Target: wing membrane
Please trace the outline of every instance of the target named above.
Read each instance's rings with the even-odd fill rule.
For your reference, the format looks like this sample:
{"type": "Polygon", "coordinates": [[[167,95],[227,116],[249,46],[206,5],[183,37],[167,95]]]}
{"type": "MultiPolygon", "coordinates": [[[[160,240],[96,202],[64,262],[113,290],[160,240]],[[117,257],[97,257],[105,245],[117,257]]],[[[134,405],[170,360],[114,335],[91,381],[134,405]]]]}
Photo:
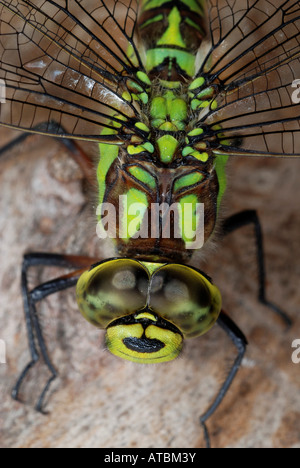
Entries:
{"type": "Polygon", "coordinates": [[[300,156],[300,103],[293,100],[294,90],[293,83],[300,79],[300,2],[293,0],[242,0],[238,2],[231,0],[208,0],[207,14],[209,19],[210,43],[202,45],[202,61],[198,75],[205,75],[208,84],[217,85],[219,92],[216,100],[218,108],[200,117],[200,121],[209,125],[212,131],[211,136],[216,138],[220,133],[219,126],[222,127],[222,141],[227,142],[216,149],[215,153],[229,153],[235,155],[300,156]]]}
{"type": "MultiPolygon", "coordinates": [[[[29,131],[36,131],[38,123],[49,122],[49,127],[43,133],[53,134],[53,128],[57,129],[55,135],[97,141],[105,141],[121,144],[129,137],[136,119],[140,119],[140,110],[137,104],[123,99],[127,79],[131,78],[138,69],[142,70],[143,66],[134,40],[138,6],[138,0],[38,0],[33,3],[27,0],[0,0],[0,80],[5,80],[7,104],[1,104],[0,122],[5,125],[29,131]],[[50,124],[55,120],[64,130],[58,135],[59,127],[50,124]]],[[[294,91],[291,84],[300,78],[300,1],[289,0],[207,0],[208,36],[198,53],[199,75],[205,76],[207,84],[218,86],[217,109],[204,110],[199,117],[199,123],[209,125],[209,132],[203,136],[211,141],[216,154],[225,153],[243,155],[300,155],[300,103],[291,101],[294,91]]]]}
{"type": "Polygon", "coordinates": [[[211,46],[204,55],[198,74],[208,73],[211,81],[216,79],[227,87],[233,84],[247,81],[251,81],[262,74],[272,70],[300,55],[300,6],[298,0],[241,0],[237,1],[229,0],[207,0],[209,31],[209,39],[211,46]]]}
{"type": "MultiPolygon", "coordinates": [[[[75,138],[98,141],[116,141],[116,137],[99,135],[105,128],[109,130],[117,128],[111,122],[121,125],[129,131],[132,124],[131,119],[137,118],[139,110],[137,106],[123,99],[122,95],[126,88],[126,80],[134,74],[142,65],[133,40],[137,10],[137,4],[135,0],[93,2],[88,0],[58,1],[40,0],[36,2],[12,0],[0,0],[0,77],[6,84],[6,102],[1,108],[1,124],[26,130],[34,130],[39,123],[55,121],[65,129],[63,134],[75,138]],[[130,59],[126,52],[131,45],[130,59]]],[[[118,137],[121,143],[127,137],[127,133],[120,130],[118,137]]]]}
{"type": "Polygon", "coordinates": [[[297,59],[289,63],[275,70],[226,94],[222,94],[217,98],[218,108],[205,117],[205,123],[210,125],[215,131],[215,135],[221,134],[217,127],[222,127],[222,140],[230,140],[230,145],[224,149],[232,154],[248,154],[270,156],[300,156],[300,98],[298,103],[292,101],[295,90],[291,85],[300,74],[300,63],[297,59]]]}

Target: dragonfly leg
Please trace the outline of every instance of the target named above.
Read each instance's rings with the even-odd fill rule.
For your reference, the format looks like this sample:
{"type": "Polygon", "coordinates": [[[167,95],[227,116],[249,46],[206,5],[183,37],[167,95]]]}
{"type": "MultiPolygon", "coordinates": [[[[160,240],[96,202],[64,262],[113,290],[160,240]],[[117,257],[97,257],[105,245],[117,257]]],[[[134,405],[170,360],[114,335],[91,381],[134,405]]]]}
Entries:
{"type": "Polygon", "coordinates": [[[219,317],[217,322],[222,329],[226,332],[238,350],[238,354],[229,373],[218,394],[213,402],[209,408],[200,418],[200,423],[203,428],[205,437],[206,444],[207,448],[211,448],[210,436],[206,424],[207,420],[212,416],[219,406],[223,400],[233,381],[239,369],[246,350],[247,342],[246,338],[242,332],[237,326],[229,317],[226,313],[222,311],[219,317]]]}
{"type": "Polygon", "coordinates": [[[64,145],[70,154],[72,158],[76,161],[82,170],[86,178],[90,181],[94,181],[94,167],[92,159],[84,152],[76,142],[68,138],[64,138],[63,136],[66,132],[62,126],[54,121],[43,123],[33,128],[31,132],[24,132],[19,136],[12,141],[0,148],[0,157],[17,146],[24,142],[28,137],[34,133],[39,134],[46,135],[46,131],[60,136],[56,138],[58,141],[64,145]]]}
{"type": "Polygon", "coordinates": [[[17,400],[19,399],[19,392],[22,384],[28,372],[38,362],[41,353],[43,359],[52,375],[47,382],[38,400],[36,407],[38,411],[42,412],[43,404],[45,396],[52,382],[56,378],[57,373],[49,357],[43,335],[36,308],[36,304],[48,296],[60,291],[65,290],[76,285],[80,275],[99,259],[80,256],[63,255],[44,253],[33,253],[24,255],[21,280],[24,308],[28,339],[31,356],[31,360],[26,366],[20,375],[12,392],[12,397],[17,400]],[[49,267],[52,266],[63,268],[71,268],[76,270],[60,277],[42,284],[30,291],[28,283],[28,272],[29,268],[39,266],[49,267]],[[36,342],[39,344],[37,349],[36,342]]]}
{"type": "Polygon", "coordinates": [[[240,228],[249,225],[253,225],[255,230],[256,246],[258,271],[259,289],[258,296],[259,302],[273,310],[285,323],[289,328],[292,324],[292,321],[289,316],[276,305],[269,301],[266,296],[266,276],[264,251],[263,240],[263,234],[260,220],[255,210],[247,210],[230,217],[223,222],[223,234],[227,235],[240,228]]]}

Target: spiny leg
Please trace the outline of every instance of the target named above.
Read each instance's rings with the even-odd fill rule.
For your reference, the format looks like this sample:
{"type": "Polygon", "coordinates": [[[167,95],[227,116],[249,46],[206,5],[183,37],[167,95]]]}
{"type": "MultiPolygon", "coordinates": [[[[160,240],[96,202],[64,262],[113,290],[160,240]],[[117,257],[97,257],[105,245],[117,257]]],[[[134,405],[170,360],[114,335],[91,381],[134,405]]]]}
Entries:
{"type": "Polygon", "coordinates": [[[51,376],[47,382],[38,400],[36,407],[38,411],[42,412],[43,402],[47,392],[52,382],[57,377],[57,372],[52,364],[47,351],[36,309],[36,304],[48,296],[55,293],[69,288],[75,286],[80,275],[99,259],[80,256],[61,255],[45,253],[32,253],[24,256],[21,279],[24,308],[28,339],[31,356],[31,359],[22,372],[12,392],[12,397],[17,400],[19,395],[20,388],[28,372],[36,363],[39,359],[39,352],[35,343],[36,336],[40,351],[47,366],[51,373],[51,376]],[[37,267],[40,266],[53,266],[61,268],[77,268],[72,272],[38,286],[29,292],[28,277],[28,269],[32,267],[37,267]]]}
{"type": "Polygon", "coordinates": [[[222,311],[219,317],[217,322],[222,329],[226,332],[238,350],[238,354],[230,371],[218,394],[213,402],[209,408],[200,418],[200,423],[203,427],[207,448],[211,448],[210,438],[208,430],[206,424],[207,420],[212,416],[219,406],[223,400],[231,385],[239,369],[246,350],[247,341],[243,333],[224,311],[222,311]]]}
{"type": "Polygon", "coordinates": [[[230,217],[223,222],[223,234],[227,235],[242,227],[249,225],[253,225],[255,230],[257,264],[258,266],[258,273],[259,289],[258,298],[259,302],[273,310],[285,323],[289,328],[292,324],[292,321],[287,314],[276,305],[268,300],[266,297],[266,283],[265,262],[263,240],[263,236],[261,224],[256,211],[252,210],[247,210],[230,217]]]}

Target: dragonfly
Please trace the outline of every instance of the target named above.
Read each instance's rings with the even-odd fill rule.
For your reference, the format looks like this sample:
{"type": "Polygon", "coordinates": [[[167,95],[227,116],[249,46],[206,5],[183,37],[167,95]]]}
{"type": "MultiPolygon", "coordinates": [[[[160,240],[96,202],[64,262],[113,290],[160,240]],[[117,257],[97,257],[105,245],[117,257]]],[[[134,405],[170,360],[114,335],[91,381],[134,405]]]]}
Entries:
{"type": "Polygon", "coordinates": [[[184,340],[206,334],[216,323],[229,336],[236,348],[236,358],[220,390],[208,408],[199,418],[207,446],[211,446],[207,422],[221,404],[239,369],[246,351],[247,338],[223,308],[220,290],[193,260],[195,251],[205,251],[221,235],[228,235],[245,225],[253,225],[255,233],[259,282],[259,301],[270,308],[290,327],[291,321],[284,311],[267,299],[262,230],[257,212],[247,210],[224,220],[222,216],[223,199],[227,188],[226,170],[229,158],[300,157],[300,101],[297,88],[300,77],[300,4],[294,0],[140,0],[36,0],[0,0],[0,70],[1,104],[0,125],[24,132],[15,141],[4,146],[0,154],[5,154],[32,133],[50,136],[60,139],[80,167],[90,187],[95,187],[97,235],[100,239],[110,237],[117,253],[113,258],[91,258],[83,256],[39,252],[26,254],[22,267],[22,291],[31,359],[20,375],[13,390],[13,398],[18,399],[24,379],[41,355],[51,374],[36,404],[36,409],[42,413],[46,396],[58,373],[48,354],[36,305],[54,293],[75,287],[79,310],[87,321],[106,332],[105,345],[115,356],[138,363],[151,364],[173,360],[182,352],[184,340]],[[71,272],[29,289],[28,270],[41,267],[69,268],[71,272]],[[91,142],[95,148],[97,157],[91,157],[84,149],[91,142]]]}

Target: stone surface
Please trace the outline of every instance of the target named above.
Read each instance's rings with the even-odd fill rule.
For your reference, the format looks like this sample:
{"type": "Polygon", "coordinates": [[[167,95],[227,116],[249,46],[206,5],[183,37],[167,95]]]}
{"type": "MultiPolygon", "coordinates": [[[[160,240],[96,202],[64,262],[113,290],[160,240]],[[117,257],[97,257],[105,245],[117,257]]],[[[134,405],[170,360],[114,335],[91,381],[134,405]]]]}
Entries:
{"type": "MultiPolygon", "coordinates": [[[[43,361],[33,368],[23,385],[21,395],[25,405],[10,399],[10,391],[17,377],[29,359],[20,288],[20,268],[24,251],[62,252],[89,255],[101,255],[101,245],[95,234],[95,222],[84,192],[81,174],[60,144],[44,137],[31,136],[26,142],[0,159],[0,324],[0,338],[6,342],[6,364],[0,364],[0,446],[13,448],[62,447],[147,447],[166,448],[173,447],[204,447],[203,435],[198,423],[198,416],[205,411],[235,357],[234,346],[217,326],[206,336],[188,341],[181,357],[173,362],[160,365],[138,365],[120,360],[109,354],[103,347],[103,334],[84,321],[78,312],[73,291],[58,294],[46,300],[38,309],[51,358],[60,375],[53,385],[47,401],[48,416],[39,414],[32,408],[49,375],[43,361]]],[[[238,159],[231,162],[229,189],[224,213],[228,215],[244,209],[258,209],[265,236],[268,297],[287,311],[294,319],[294,327],[286,332],[280,320],[256,300],[257,288],[254,239],[251,227],[242,229],[219,243],[206,255],[206,259],[195,264],[211,275],[223,294],[224,308],[239,325],[249,339],[249,348],[238,377],[222,405],[208,423],[214,447],[300,447],[300,365],[291,363],[292,341],[300,336],[300,293],[299,289],[300,257],[299,231],[300,227],[300,186],[299,182],[300,160],[238,159]]],[[[32,286],[61,273],[52,268],[30,273],[32,286]]],[[[13,136],[1,128],[0,139],[1,145],[13,136]]]]}

